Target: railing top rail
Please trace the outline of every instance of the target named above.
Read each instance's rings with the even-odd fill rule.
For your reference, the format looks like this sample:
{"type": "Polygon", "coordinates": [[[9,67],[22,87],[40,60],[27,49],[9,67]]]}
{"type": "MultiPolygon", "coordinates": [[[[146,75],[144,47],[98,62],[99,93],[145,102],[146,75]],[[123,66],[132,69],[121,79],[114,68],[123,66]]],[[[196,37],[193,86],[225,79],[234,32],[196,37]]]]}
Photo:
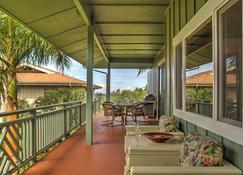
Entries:
{"type": "Polygon", "coordinates": [[[70,105],[80,103],[82,103],[82,101],[76,101],[72,102],[69,102],[57,104],[50,105],[38,107],[23,109],[24,110],[19,110],[11,112],[6,112],[0,113],[0,117],[3,117],[11,115],[15,115],[23,113],[31,112],[32,111],[41,110],[54,107],[62,106],[66,105],[70,105]]]}
{"type": "Polygon", "coordinates": [[[23,118],[12,120],[13,121],[8,121],[1,123],[0,124],[0,128],[13,125],[16,124],[23,123],[21,122],[29,121],[35,118],[34,116],[30,116],[28,117],[23,118]]]}
{"type": "MultiPolygon", "coordinates": [[[[33,111],[41,110],[54,107],[69,105],[80,103],[81,103],[81,105],[85,104],[86,103],[80,100],[78,101],[68,102],[57,104],[43,106],[31,108],[23,109],[24,110],[19,110],[11,112],[6,112],[0,113],[0,118],[3,117],[5,117],[11,115],[15,115],[23,113],[25,113],[33,111]]],[[[100,101],[99,100],[99,99],[95,99],[94,102],[100,101]]]]}

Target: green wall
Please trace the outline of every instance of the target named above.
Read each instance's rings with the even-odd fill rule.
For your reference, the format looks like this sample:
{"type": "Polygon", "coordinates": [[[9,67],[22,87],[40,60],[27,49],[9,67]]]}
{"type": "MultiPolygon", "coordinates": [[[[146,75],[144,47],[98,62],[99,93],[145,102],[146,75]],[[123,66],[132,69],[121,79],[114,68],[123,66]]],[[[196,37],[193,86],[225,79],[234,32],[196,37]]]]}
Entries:
{"type": "Polygon", "coordinates": [[[173,8],[173,12],[174,20],[173,18],[174,24],[174,31],[173,35],[175,36],[184,26],[200,9],[207,1],[208,0],[174,0],[173,2],[172,0],[171,8],[173,8]]]}
{"type": "MultiPolygon", "coordinates": [[[[167,97],[166,101],[167,105],[166,114],[171,115],[173,107],[173,98],[171,89],[173,84],[171,78],[173,67],[172,57],[173,49],[172,42],[173,38],[187,23],[200,9],[208,0],[172,0],[170,7],[165,15],[165,55],[167,74],[167,97]]],[[[233,142],[225,138],[220,136],[213,133],[184,120],[177,118],[177,120],[181,130],[185,132],[193,131],[197,131],[204,135],[208,136],[219,141],[223,144],[224,148],[224,153],[225,159],[232,163],[243,171],[243,146],[233,142]]]]}

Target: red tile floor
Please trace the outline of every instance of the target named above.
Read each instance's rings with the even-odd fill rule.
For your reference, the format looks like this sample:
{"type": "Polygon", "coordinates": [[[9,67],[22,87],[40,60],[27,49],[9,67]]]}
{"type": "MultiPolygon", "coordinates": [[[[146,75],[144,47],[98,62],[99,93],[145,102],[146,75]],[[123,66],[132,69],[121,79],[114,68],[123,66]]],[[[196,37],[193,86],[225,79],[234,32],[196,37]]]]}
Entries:
{"type": "Polygon", "coordinates": [[[94,146],[86,146],[85,141],[85,129],[83,128],[69,138],[32,167],[24,175],[122,175],[124,170],[125,158],[123,146],[125,133],[125,126],[119,126],[109,127],[101,125],[104,119],[103,114],[98,114],[94,120],[94,146]]]}

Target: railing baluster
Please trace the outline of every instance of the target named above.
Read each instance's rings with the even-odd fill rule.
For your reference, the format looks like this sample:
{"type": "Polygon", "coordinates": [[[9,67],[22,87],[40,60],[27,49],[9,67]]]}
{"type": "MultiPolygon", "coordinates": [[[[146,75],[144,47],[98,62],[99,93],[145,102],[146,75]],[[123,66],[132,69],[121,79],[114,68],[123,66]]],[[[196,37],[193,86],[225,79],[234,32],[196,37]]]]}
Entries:
{"type": "Polygon", "coordinates": [[[68,106],[64,105],[64,137],[68,136],[67,135],[67,107],[68,106]]]}
{"type": "Polygon", "coordinates": [[[41,144],[40,151],[44,146],[44,118],[40,118],[41,120],[41,136],[40,134],[41,138],[41,144]]]}
{"type": "Polygon", "coordinates": [[[80,123],[79,124],[81,128],[82,122],[82,102],[80,102],[79,105],[80,105],[79,108],[79,121],[80,123]]]}
{"type": "Polygon", "coordinates": [[[36,139],[37,133],[37,121],[36,116],[36,112],[35,110],[31,112],[31,113],[34,118],[32,120],[32,154],[34,158],[34,160],[32,161],[36,161],[37,145],[37,137],[36,139]]]}
{"type": "Polygon", "coordinates": [[[23,122],[22,125],[22,132],[23,136],[22,134],[23,140],[22,139],[23,151],[23,160],[27,159],[26,158],[26,142],[25,144],[26,140],[26,135],[25,126],[25,122],[23,122]]]}
{"type": "MultiPolygon", "coordinates": [[[[49,147],[55,145],[59,141],[68,136],[73,131],[79,128],[85,120],[85,116],[83,115],[85,112],[84,104],[80,101],[76,102],[66,103],[56,105],[52,105],[23,110],[7,113],[0,113],[0,117],[5,117],[11,115],[17,115],[21,117],[13,121],[9,121],[4,123],[0,123],[0,174],[12,174],[22,167],[28,163],[34,163],[40,153],[47,151],[49,147]],[[2,128],[10,128],[6,132],[8,138],[3,137],[4,135],[2,128]],[[54,110],[50,111],[46,109],[52,109],[55,107],[59,107],[54,110]],[[29,115],[20,115],[28,112],[29,115]],[[14,154],[9,154],[8,150],[13,153],[14,154]],[[26,116],[22,119],[21,116],[26,116]],[[64,109],[60,109],[61,106],[64,109]],[[7,147],[9,147],[7,151],[7,147]]],[[[99,109],[98,102],[93,101],[94,113],[99,109]]]]}

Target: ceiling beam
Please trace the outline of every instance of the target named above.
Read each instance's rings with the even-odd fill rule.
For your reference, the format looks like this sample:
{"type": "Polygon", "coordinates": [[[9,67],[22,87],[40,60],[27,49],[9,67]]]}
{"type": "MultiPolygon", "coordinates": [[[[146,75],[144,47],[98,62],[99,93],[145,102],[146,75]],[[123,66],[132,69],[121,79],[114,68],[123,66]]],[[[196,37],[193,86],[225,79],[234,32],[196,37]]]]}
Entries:
{"type": "MultiPolygon", "coordinates": [[[[59,36],[60,35],[65,34],[65,33],[74,31],[78,29],[82,29],[81,30],[85,28],[83,27],[87,25],[82,25],[77,27],[76,27],[63,31],[59,33],[58,33],[48,36],[48,39],[59,36]]],[[[84,31],[84,32],[88,33],[85,31],[84,31]]]]}
{"type": "Polygon", "coordinates": [[[165,43],[140,43],[142,42],[138,43],[124,43],[118,42],[120,43],[104,43],[104,45],[162,45],[165,43]]]}
{"type": "Polygon", "coordinates": [[[100,21],[96,22],[98,21],[94,22],[99,25],[99,24],[103,25],[101,24],[115,24],[113,25],[118,24],[122,24],[126,25],[127,24],[142,25],[162,25],[165,23],[163,22],[159,22],[161,21],[155,22],[151,22],[147,21],[141,22],[129,22],[125,21],[117,22],[110,22],[100,21]]]}
{"type": "Polygon", "coordinates": [[[153,63],[153,58],[111,58],[111,63],[153,63]]]}
{"type": "Polygon", "coordinates": [[[49,18],[60,14],[68,11],[76,9],[74,8],[76,7],[72,7],[58,12],[57,13],[53,13],[53,14],[42,17],[38,19],[36,19],[25,24],[29,25],[33,23],[40,22],[38,21],[45,20],[47,18],[49,18]]]}
{"type": "Polygon", "coordinates": [[[160,49],[106,49],[109,51],[160,51],[160,49]]]}
{"type": "Polygon", "coordinates": [[[144,7],[149,6],[159,7],[157,6],[163,7],[167,7],[170,5],[168,4],[132,4],[134,3],[128,4],[130,3],[125,4],[117,3],[118,4],[106,3],[91,3],[87,5],[92,6],[116,6],[114,7],[121,6],[140,6],[144,7]]]}
{"type": "Polygon", "coordinates": [[[88,39],[86,38],[82,38],[84,39],[75,40],[77,41],[72,41],[71,43],[67,43],[67,44],[61,46],[62,49],[68,46],[81,42],[87,42],[88,39]]]}
{"type": "Polygon", "coordinates": [[[92,27],[94,31],[94,38],[95,42],[100,50],[106,61],[109,62],[109,57],[108,59],[107,53],[104,48],[105,47],[102,47],[101,41],[99,39],[97,31],[93,25],[93,19],[91,17],[92,14],[89,11],[88,6],[87,6],[85,1],[83,0],[73,0],[74,3],[77,9],[85,23],[87,25],[92,27]]]}
{"type": "Polygon", "coordinates": [[[141,36],[141,37],[148,36],[166,36],[163,34],[100,34],[101,37],[108,36],[122,36],[120,37],[127,36],[134,36],[138,37],[141,36]]]}

